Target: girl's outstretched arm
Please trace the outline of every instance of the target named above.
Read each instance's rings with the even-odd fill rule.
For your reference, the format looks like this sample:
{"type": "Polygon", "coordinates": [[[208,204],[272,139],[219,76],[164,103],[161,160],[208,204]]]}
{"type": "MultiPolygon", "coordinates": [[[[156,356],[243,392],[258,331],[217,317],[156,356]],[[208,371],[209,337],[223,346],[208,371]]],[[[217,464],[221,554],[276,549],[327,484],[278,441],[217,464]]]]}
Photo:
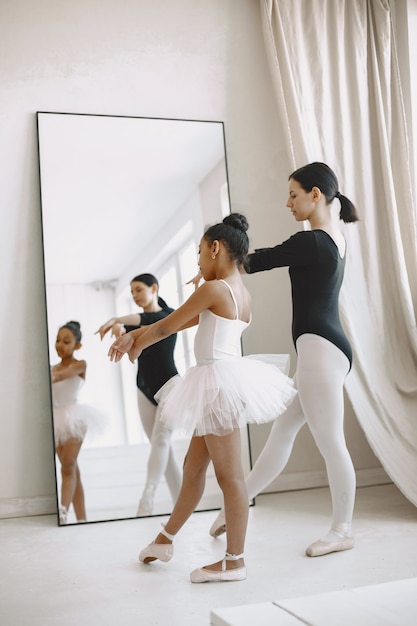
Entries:
{"type": "Polygon", "coordinates": [[[52,383],[54,383],[71,378],[75,376],[85,377],[86,369],[87,365],[85,360],[80,360],[72,363],[64,367],[60,367],[59,365],[56,365],[51,368],[51,379],[52,383]]]}
{"type": "Polygon", "coordinates": [[[189,297],[187,301],[172,313],[165,318],[155,323],[130,332],[116,340],[109,349],[108,355],[111,361],[119,361],[125,353],[129,353],[129,357],[132,362],[137,358],[144,349],[158,342],[172,334],[196,324],[200,313],[204,310],[209,309],[218,303],[219,298],[225,298],[224,286],[219,286],[218,281],[208,281],[201,286],[189,297]]]}

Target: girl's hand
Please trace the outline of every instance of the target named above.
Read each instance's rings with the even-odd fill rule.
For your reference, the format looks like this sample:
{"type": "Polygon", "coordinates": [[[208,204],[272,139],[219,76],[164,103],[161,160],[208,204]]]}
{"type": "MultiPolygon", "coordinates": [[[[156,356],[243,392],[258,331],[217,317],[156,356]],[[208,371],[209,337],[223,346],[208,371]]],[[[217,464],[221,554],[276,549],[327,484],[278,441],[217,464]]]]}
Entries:
{"type": "Polygon", "coordinates": [[[132,363],[139,357],[143,350],[140,346],[141,341],[141,337],[148,331],[149,327],[147,326],[143,326],[140,328],[135,330],[130,333],[134,340],[132,348],[128,352],[129,358],[132,363]]]}
{"type": "Polygon", "coordinates": [[[142,349],[138,348],[137,346],[133,345],[132,349],[128,351],[129,360],[133,363],[135,363],[136,359],[138,359],[141,353],[142,353],[142,349]]]}
{"type": "Polygon", "coordinates": [[[124,354],[129,353],[129,356],[134,343],[134,339],[131,334],[132,333],[127,333],[118,338],[111,346],[108,352],[108,355],[111,361],[118,362],[120,361],[124,354]]]}
{"type": "Polygon", "coordinates": [[[201,281],[203,278],[203,277],[200,271],[198,274],[193,277],[193,278],[186,282],[187,286],[189,284],[194,284],[195,290],[197,290],[201,281]]]}

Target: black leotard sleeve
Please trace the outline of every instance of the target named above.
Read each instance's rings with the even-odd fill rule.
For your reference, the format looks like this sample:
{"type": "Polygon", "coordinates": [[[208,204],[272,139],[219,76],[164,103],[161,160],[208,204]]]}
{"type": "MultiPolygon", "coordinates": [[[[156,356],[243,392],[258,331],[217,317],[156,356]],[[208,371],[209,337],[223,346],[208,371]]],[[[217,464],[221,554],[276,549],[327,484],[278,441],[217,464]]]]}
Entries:
{"type": "MultiPolygon", "coordinates": [[[[178,373],[174,360],[174,350],[176,343],[177,335],[173,334],[168,337],[143,350],[138,359],[137,382],[137,386],[152,403],[157,405],[154,396],[167,381],[178,373]]],[[[158,312],[140,313],[141,321],[141,326],[152,324],[168,316],[174,309],[164,309],[158,312]]],[[[139,326],[125,326],[127,333],[139,326]]]]}
{"type": "Polygon", "coordinates": [[[329,340],[345,353],[351,365],[352,361],[352,350],[341,324],[339,314],[338,303],[344,272],[345,258],[341,258],[337,246],[329,234],[321,230],[298,232],[281,244],[271,248],[258,249],[248,257],[247,270],[249,274],[274,268],[288,266],[291,281],[293,310],[292,332],[294,344],[299,336],[306,333],[317,334],[329,340]]]}

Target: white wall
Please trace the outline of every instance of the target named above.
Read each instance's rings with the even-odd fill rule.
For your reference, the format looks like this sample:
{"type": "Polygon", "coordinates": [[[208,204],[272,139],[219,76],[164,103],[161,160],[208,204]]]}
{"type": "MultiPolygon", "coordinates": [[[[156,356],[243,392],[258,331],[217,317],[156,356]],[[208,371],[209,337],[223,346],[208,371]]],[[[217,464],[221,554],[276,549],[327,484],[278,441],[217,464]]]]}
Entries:
{"type": "MultiPolygon", "coordinates": [[[[283,137],[276,115],[263,50],[257,0],[174,0],[151,3],[147,0],[16,0],[0,3],[0,39],[3,47],[0,57],[0,170],[3,178],[0,187],[1,227],[1,361],[0,392],[2,408],[0,427],[0,515],[54,511],[54,474],[49,396],[37,147],[35,111],[48,111],[223,120],[225,125],[232,210],[244,212],[249,219],[253,246],[273,244],[295,231],[295,225],[285,209],[286,179],[290,168],[284,148],[283,137]]],[[[290,335],[290,290],[286,269],[247,278],[254,300],[254,322],[244,341],[245,352],[286,351],[294,355],[290,335]]],[[[371,453],[349,409],[347,423],[350,445],[357,469],[379,468],[379,463],[371,453]]],[[[307,433],[303,433],[289,468],[290,472],[323,471],[323,464],[307,433]]],[[[252,430],[255,452],[259,449],[267,429],[252,430]]]]}

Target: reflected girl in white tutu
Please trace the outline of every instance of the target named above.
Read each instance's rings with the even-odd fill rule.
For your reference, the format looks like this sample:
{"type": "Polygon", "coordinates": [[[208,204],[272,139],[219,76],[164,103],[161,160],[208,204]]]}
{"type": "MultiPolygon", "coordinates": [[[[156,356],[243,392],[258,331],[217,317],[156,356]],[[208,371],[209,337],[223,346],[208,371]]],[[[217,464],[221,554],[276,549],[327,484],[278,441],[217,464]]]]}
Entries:
{"type": "Polygon", "coordinates": [[[227,525],[227,547],[225,557],[220,561],[195,570],[191,574],[191,581],[195,583],[215,581],[236,581],[245,579],[244,548],[248,514],[248,500],[241,459],[240,428],[250,422],[259,423],[273,420],[290,404],[296,394],[292,381],[274,365],[241,355],[241,335],[251,321],[251,297],[242,280],[241,271],[248,252],[247,222],[245,217],[235,213],[224,218],[223,222],[208,228],[200,241],[199,262],[201,273],[205,281],[181,307],[164,319],[148,327],[135,330],[122,336],[112,344],[109,353],[111,361],[119,361],[126,352],[133,363],[142,350],[176,332],[198,324],[194,347],[197,365],[189,370],[178,384],[162,398],[161,420],[169,426],[193,433],[185,460],[181,491],[169,520],[155,540],[140,553],[139,560],[145,563],[155,560],[169,561],[173,555],[172,541],[195,509],[203,494],[207,467],[212,460],[220,488],[223,492],[227,525]]]}
{"type": "Polygon", "coordinates": [[[59,508],[59,524],[66,524],[69,507],[72,503],[78,523],[86,520],[86,514],[84,492],[77,460],[88,426],[88,412],[95,409],[78,403],[78,394],[85,381],[87,364],[85,360],[77,360],[74,356],[74,352],[81,348],[81,331],[79,321],[70,321],[62,326],[58,331],[55,347],[61,362],[51,367],[54,434],[56,453],[61,464],[62,485],[61,492],[61,500],[59,508]]]}

